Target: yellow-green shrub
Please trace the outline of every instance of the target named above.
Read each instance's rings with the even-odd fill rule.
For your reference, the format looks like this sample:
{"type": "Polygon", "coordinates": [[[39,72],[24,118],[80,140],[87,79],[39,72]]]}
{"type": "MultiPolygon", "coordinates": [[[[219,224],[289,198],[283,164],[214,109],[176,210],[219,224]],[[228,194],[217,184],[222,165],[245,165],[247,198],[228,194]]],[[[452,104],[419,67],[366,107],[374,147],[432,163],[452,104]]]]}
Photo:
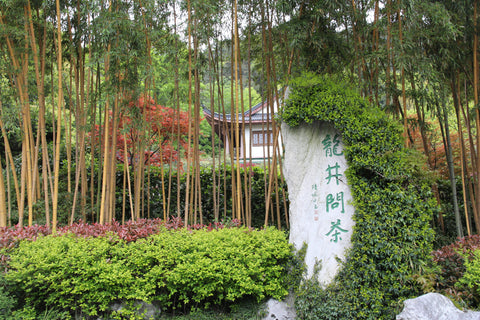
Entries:
{"type": "Polygon", "coordinates": [[[183,229],[175,231],[164,230],[147,238],[128,243],[115,237],[84,238],[71,235],[42,237],[35,241],[23,241],[11,254],[10,268],[5,277],[12,284],[10,288],[20,294],[24,302],[40,310],[46,307],[91,315],[107,312],[109,305],[116,301],[129,301],[140,300],[148,302],[155,301],[165,309],[170,308],[227,304],[248,296],[260,300],[269,296],[279,299],[286,295],[288,288],[287,269],[292,257],[292,247],[287,241],[284,233],[272,228],[254,232],[244,227],[209,231],[204,229],[193,231],[183,229]]]}
{"type": "Polygon", "coordinates": [[[480,301],[480,250],[475,250],[472,257],[465,259],[465,266],[466,270],[461,279],[457,282],[456,287],[458,287],[467,293],[468,293],[468,299],[465,299],[468,307],[474,308],[478,308],[480,301]]]}
{"type": "Polygon", "coordinates": [[[231,302],[246,296],[253,296],[260,300],[269,295],[279,299],[288,293],[285,285],[287,264],[291,258],[292,250],[283,233],[272,228],[261,231],[250,231],[245,228],[233,228],[208,231],[204,230],[192,231],[182,230],[175,232],[163,232],[132,244],[127,249],[131,258],[127,262],[129,269],[136,273],[144,271],[143,278],[145,285],[155,283],[155,292],[156,300],[160,300],[164,305],[171,305],[175,301],[180,301],[180,304],[191,303],[209,303],[220,304],[226,302],[231,302]]]}
{"type": "Polygon", "coordinates": [[[49,307],[65,309],[72,311],[81,310],[88,315],[95,315],[99,311],[105,311],[111,302],[117,298],[126,299],[137,296],[131,291],[135,288],[135,279],[133,275],[123,262],[126,258],[122,248],[124,244],[123,241],[113,242],[108,238],[83,238],[70,235],[56,237],[52,236],[41,237],[35,241],[22,241],[17,249],[12,252],[10,264],[11,270],[6,273],[5,278],[10,281],[15,291],[20,294],[26,304],[31,305],[38,309],[49,307]]]}

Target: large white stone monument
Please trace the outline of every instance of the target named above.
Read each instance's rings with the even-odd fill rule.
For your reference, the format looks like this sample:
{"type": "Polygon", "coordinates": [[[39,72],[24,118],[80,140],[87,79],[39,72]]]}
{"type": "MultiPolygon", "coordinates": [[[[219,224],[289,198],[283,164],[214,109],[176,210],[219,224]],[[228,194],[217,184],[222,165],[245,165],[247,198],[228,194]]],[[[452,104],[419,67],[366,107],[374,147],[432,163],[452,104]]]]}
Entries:
{"type": "Polygon", "coordinates": [[[354,210],[351,193],[345,174],[347,167],[341,135],[332,124],[324,122],[315,122],[311,124],[305,124],[292,128],[286,124],[282,123],[282,131],[284,146],[284,173],[287,184],[290,204],[290,241],[299,250],[305,242],[308,246],[305,259],[308,270],[308,277],[312,276],[316,262],[320,261],[322,266],[318,275],[319,282],[326,285],[332,281],[339,268],[338,258],[344,260],[346,251],[351,245],[351,240],[354,224],[353,218],[354,210]]]}

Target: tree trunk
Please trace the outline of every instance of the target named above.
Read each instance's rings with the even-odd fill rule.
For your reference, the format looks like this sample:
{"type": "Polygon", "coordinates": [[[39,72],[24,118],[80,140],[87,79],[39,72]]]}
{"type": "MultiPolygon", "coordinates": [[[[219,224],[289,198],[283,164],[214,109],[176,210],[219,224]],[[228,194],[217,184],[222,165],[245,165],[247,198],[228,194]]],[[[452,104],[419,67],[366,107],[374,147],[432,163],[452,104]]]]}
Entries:
{"type": "Polygon", "coordinates": [[[456,181],[453,164],[453,159],[452,148],[450,138],[449,126],[448,121],[448,115],[443,95],[440,102],[436,101],[436,105],[438,114],[439,123],[442,133],[443,140],[446,152],[447,161],[452,194],[452,203],[454,208],[454,212],[457,232],[457,237],[463,237],[463,229],[462,227],[458,204],[458,200],[456,186],[456,181]],[[443,124],[442,121],[440,119],[443,119],[443,124]]]}

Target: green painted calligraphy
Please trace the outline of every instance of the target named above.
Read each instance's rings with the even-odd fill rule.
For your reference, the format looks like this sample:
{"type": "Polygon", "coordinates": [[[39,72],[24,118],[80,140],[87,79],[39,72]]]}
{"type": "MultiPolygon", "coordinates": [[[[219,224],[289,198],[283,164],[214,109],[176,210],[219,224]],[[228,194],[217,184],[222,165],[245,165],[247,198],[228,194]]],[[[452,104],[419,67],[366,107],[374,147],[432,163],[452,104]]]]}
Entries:
{"type": "Polygon", "coordinates": [[[333,139],[333,141],[332,142],[331,136],[327,134],[324,140],[321,141],[324,146],[325,153],[326,157],[339,156],[343,155],[343,151],[339,151],[340,138],[339,134],[336,134],[333,139]]]}
{"type": "Polygon", "coordinates": [[[327,180],[327,184],[329,184],[331,179],[334,178],[335,178],[337,186],[339,183],[339,177],[341,177],[343,175],[338,172],[340,167],[337,161],[336,164],[333,166],[328,165],[328,167],[326,170],[328,173],[327,180]],[[331,172],[334,171],[333,173],[331,172]]]}
{"type": "Polygon", "coordinates": [[[326,209],[327,213],[331,210],[335,209],[341,205],[341,213],[343,213],[345,212],[344,207],[344,192],[340,192],[335,194],[337,195],[335,196],[332,194],[328,194],[326,198],[326,209]]]}
{"type": "Polygon", "coordinates": [[[337,222],[331,222],[331,226],[332,224],[330,231],[325,235],[328,236],[332,235],[331,236],[330,242],[334,242],[336,243],[340,240],[342,240],[341,236],[340,238],[341,232],[345,233],[348,232],[347,230],[343,229],[340,227],[341,221],[340,219],[337,219],[337,222]]]}

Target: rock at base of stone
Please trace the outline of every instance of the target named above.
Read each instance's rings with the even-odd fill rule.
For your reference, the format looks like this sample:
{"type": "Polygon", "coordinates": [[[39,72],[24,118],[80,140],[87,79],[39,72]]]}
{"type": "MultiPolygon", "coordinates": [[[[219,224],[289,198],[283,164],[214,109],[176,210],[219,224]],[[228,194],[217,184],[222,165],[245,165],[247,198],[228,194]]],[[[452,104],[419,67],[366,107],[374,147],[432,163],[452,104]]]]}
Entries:
{"type": "MultiPolygon", "coordinates": [[[[138,301],[134,301],[134,309],[137,309],[136,310],[135,314],[143,317],[143,319],[147,320],[151,320],[156,319],[160,316],[161,312],[161,309],[154,303],[148,303],[143,301],[137,300],[138,301]]],[[[125,303],[117,302],[119,303],[115,303],[110,306],[111,311],[117,312],[121,313],[124,308],[126,307],[125,303]]]]}
{"type": "Polygon", "coordinates": [[[274,299],[271,299],[267,301],[265,309],[266,315],[262,320],[291,320],[296,319],[296,312],[294,306],[294,294],[289,294],[283,301],[279,301],[274,299]]]}
{"type": "Polygon", "coordinates": [[[428,293],[417,298],[404,301],[404,309],[400,314],[396,316],[396,320],[480,320],[480,312],[470,311],[462,311],[457,308],[450,299],[438,293],[428,293]]]}

